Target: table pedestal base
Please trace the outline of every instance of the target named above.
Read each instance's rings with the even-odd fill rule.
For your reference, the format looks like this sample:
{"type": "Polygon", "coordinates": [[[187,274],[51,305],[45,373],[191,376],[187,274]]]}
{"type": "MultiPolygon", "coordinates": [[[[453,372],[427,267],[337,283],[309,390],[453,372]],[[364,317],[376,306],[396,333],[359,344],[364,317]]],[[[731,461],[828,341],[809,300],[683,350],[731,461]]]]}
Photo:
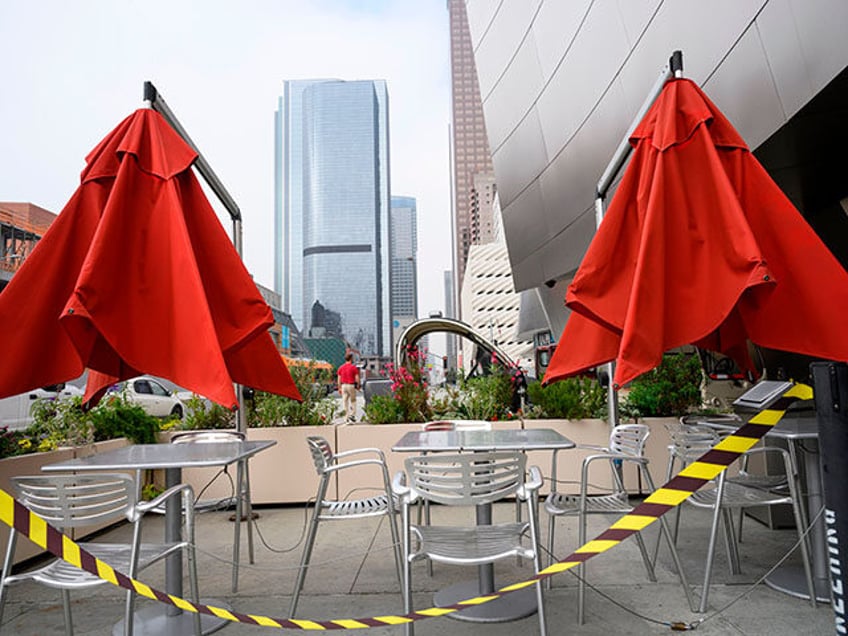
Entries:
{"type": "MultiPolygon", "coordinates": [[[[536,587],[534,586],[510,593],[495,600],[457,612],[446,615],[453,619],[472,622],[505,622],[520,619],[531,615],[537,611],[536,587]]],[[[478,581],[474,580],[453,585],[436,593],[434,599],[434,604],[439,607],[451,606],[458,602],[480,596],[479,585],[478,581]]]]}
{"type": "MultiPolygon", "coordinates": [[[[771,588],[801,599],[809,599],[809,594],[803,566],[789,565],[783,565],[776,570],[765,579],[765,584],[771,588]]],[[[817,602],[830,604],[831,598],[830,583],[828,579],[814,578],[813,581],[817,602]]]]}
{"type": "MultiPolygon", "coordinates": [[[[169,615],[168,611],[174,609],[170,606],[162,603],[156,603],[137,609],[134,614],[133,635],[138,636],[182,636],[194,634],[194,614],[186,611],[176,615],[169,615]]],[[[232,621],[213,616],[201,614],[201,634],[210,634],[221,629],[232,621]]],[[[231,609],[227,604],[220,601],[203,599],[200,603],[226,609],[231,609]]],[[[124,630],[124,620],[122,619],[113,627],[112,636],[123,636],[124,630]]]]}

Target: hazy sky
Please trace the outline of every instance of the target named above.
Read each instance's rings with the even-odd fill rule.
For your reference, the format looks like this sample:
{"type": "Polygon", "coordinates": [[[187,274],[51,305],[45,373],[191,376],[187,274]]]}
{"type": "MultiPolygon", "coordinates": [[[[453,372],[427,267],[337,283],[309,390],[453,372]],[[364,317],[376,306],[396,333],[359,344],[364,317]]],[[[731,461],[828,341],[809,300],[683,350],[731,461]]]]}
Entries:
{"type": "Polygon", "coordinates": [[[445,0],[193,0],[41,0],[0,2],[0,201],[28,201],[58,214],[78,185],[85,155],[125,117],[141,106],[144,80],[152,81],[239,205],[244,219],[244,261],[258,283],[273,288],[273,225],[274,113],[284,80],[309,78],[386,79],[389,90],[392,193],[418,199],[419,249],[419,314],[443,308],[443,271],[451,268],[449,159],[450,81],[447,7],[445,0]]]}

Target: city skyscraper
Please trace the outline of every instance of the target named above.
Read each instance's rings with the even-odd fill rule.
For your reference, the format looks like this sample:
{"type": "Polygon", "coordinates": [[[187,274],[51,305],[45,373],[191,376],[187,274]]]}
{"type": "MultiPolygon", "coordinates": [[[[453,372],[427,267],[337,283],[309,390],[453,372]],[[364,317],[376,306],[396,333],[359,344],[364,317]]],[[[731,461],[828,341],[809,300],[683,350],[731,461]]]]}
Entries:
{"type": "Polygon", "coordinates": [[[284,311],[290,314],[307,337],[341,337],[364,356],[391,356],[390,284],[390,204],[388,114],[388,95],[385,80],[286,80],[276,115],[275,230],[275,286],[280,292],[284,311]]]}
{"type": "Polygon", "coordinates": [[[394,341],[398,338],[402,330],[418,317],[417,290],[417,203],[415,197],[391,196],[391,313],[394,341]]]}
{"type": "Polygon", "coordinates": [[[493,165],[485,125],[474,55],[464,0],[448,0],[450,35],[452,96],[452,137],[454,254],[453,258],[455,282],[454,289],[461,291],[470,245],[490,242],[492,238],[492,202],[495,189],[493,165]],[[479,188],[489,188],[489,193],[481,193],[479,188]],[[485,200],[489,201],[489,205],[482,205],[485,200]]]}

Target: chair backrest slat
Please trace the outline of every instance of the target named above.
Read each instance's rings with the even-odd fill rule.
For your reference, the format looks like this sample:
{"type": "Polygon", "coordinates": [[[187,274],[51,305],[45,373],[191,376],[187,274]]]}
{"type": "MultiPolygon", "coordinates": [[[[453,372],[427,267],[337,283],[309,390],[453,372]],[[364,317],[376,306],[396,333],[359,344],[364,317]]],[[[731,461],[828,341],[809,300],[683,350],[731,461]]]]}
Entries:
{"type": "Polygon", "coordinates": [[[407,458],[405,464],[411,487],[427,500],[449,505],[478,505],[491,503],[515,493],[523,483],[527,457],[521,452],[486,452],[484,453],[446,454],[440,453],[407,458]]]}
{"type": "Polygon", "coordinates": [[[642,457],[646,441],[650,434],[649,426],[642,424],[623,424],[615,427],[611,433],[609,443],[610,451],[616,453],[634,457],[642,457]]]}
{"type": "Polygon", "coordinates": [[[319,475],[323,475],[327,469],[333,465],[335,460],[333,451],[329,443],[325,438],[318,436],[308,436],[307,441],[313,460],[316,470],[319,475]]]}
{"type": "Polygon", "coordinates": [[[126,517],[126,512],[136,505],[136,484],[130,476],[123,474],[100,473],[89,475],[21,476],[12,478],[12,485],[20,502],[50,523],[61,528],[70,528],[117,520],[126,517]]]}

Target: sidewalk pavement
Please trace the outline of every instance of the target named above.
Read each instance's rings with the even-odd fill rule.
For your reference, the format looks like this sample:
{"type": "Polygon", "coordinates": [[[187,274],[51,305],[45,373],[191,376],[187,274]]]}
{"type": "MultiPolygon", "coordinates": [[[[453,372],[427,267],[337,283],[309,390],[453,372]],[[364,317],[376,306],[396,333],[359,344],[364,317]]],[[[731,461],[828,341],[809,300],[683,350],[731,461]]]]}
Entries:
{"type": "MultiPolygon", "coordinates": [[[[598,591],[587,590],[585,626],[576,625],[577,579],[569,572],[553,577],[553,588],[545,593],[549,634],[634,635],[669,634],[671,622],[691,623],[703,619],[696,632],[702,636],[747,635],[817,635],[834,633],[834,614],[828,604],[812,609],[807,602],[754,583],[793,546],[797,534],[792,530],[770,530],[750,518],[745,525],[741,554],[743,575],[731,578],[722,549],[718,549],[708,612],[702,616],[690,611],[666,549],[660,550],[656,584],[648,581],[636,544],[631,539],[587,563],[587,579],[598,591]]],[[[246,533],[242,532],[242,566],[238,593],[231,593],[231,570],[228,561],[232,548],[233,524],[227,511],[198,515],[197,543],[202,600],[216,606],[222,601],[241,613],[286,618],[308,516],[306,506],[259,508],[254,564],[247,564],[246,533]]],[[[321,524],[296,618],[320,620],[354,618],[403,613],[386,520],[368,519],[321,524]]],[[[21,636],[63,634],[61,594],[31,582],[11,588],[0,633],[21,636]]],[[[122,613],[123,591],[107,584],[93,590],[72,594],[76,636],[109,634],[122,613]]],[[[710,518],[709,512],[683,507],[679,548],[689,580],[699,594],[710,518]]],[[[486,624],[465,622],[446,617],[427,619],[416,623],[416,634],[508,636],[538,633],[538,618],[534,615],[516,622],[486,624]]],[[[440,588],[476,577],[476,569],[435,564],[432,578],[420,561],[413,570],[416,609],[432,607],[432,594],[440,588]]],[[[498,586],[520,581],[532,575],[532,565],[508,559],[496,566],[498,586]]],[[[570,520],[559,520],[555,553],[562,558],[576,547],[576,524],[570,520]]],[[[241,634],[280,633],[278,629],[233,623],[219,633],[241,634]]],[[[164,566],[158,565],[143,572],[140,580],[160,589],[164,588],[164,566]]],[[[434,523],[469,513],[437,506],[434,510],[434,523]]],[[[147,537],[161,537],[163,518],[153,517],[146,527],[147,537]]],[[[495,521],[510,519],[515,510],[511,504],[495,505],[495,521]]],[[[596,536],[614,520],[592,518],[589,535],[596,536]]],[[[402,627],[383,627],[357,632],[377,635],[402,634],[402,627]]],[[[126,524],[109,531],[109,535],[130,538],[126,524]]],[[[656,529],[644,531],[650,547],[654,545],[656,529]]],[[[787,562],[799,564],[799,556],[793,553],[787,562]]],[[[547,519],[542,512],[541,525],[546,530],[547,519]]],[[[138,605],[153,603],[143,598],[138,605]]]]}

